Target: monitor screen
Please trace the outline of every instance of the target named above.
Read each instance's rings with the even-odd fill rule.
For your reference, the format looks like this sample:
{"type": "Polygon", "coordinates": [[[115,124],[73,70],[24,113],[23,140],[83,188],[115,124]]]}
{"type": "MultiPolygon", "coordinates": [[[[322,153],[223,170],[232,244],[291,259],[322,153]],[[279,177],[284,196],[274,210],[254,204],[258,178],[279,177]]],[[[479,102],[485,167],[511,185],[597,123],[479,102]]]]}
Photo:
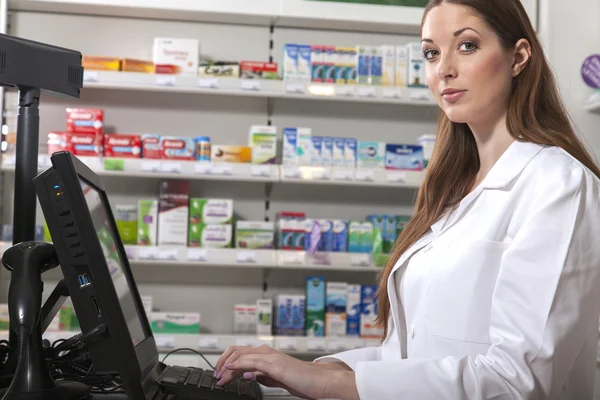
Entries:
{"type": "Polygon", "coordinates": [[[127,326],[134,345],[136,345],[146,339],[145,332],[131,290],[131,285],[124,271],[124,263],[122,259],[123,255],[118,251],[115,239],[118,235],[111,223],[107,215],[107,209],[98,191],[81,179],[80,182],[92,220],[95,231],[103,251],[110,274],[118,296],[120,306],[127,323],[127,326]]]}

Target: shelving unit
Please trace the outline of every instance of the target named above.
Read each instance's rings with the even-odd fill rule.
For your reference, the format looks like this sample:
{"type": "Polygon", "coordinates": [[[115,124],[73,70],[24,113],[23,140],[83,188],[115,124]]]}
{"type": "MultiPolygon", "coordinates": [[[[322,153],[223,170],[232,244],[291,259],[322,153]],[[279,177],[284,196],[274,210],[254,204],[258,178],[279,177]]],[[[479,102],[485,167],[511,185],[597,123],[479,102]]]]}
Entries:
{"type": "Polygon", "coordinates": [[[591,96],[584,108],[588,112],[596,113],[600,113],[600,95],[596,93],[591,96]]]}

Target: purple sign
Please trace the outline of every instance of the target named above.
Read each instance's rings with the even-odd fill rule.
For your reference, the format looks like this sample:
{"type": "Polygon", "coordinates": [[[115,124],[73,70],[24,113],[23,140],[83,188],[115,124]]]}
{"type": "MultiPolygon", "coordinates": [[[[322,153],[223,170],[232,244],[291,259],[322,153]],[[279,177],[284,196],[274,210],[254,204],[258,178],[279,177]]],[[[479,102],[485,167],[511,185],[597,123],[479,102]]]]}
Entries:
{"type": "Polygon", "coordinates": [[[595,89],[600,89],[600,55],[592,55],[585,60],[582,66],[581,71],[582,77],[586,84],[591,87],[595,89]]]}

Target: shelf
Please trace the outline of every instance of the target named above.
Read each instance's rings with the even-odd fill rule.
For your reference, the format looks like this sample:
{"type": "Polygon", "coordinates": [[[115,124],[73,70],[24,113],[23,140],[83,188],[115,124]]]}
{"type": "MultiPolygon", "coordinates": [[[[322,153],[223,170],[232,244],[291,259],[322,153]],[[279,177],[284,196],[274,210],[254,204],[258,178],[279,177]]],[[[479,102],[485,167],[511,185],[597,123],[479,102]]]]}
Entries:
{"type": "Polygon", "coordinates": [[[435,107],[436,103],[432,100],[429,90],[425,88],[403,88],[374,86],[321,84],[275,80],[260,80],[229,78],[211,78],[190,76],[136,73],[130,72],[102,71],[86,71],[84,75],[84,89],[132,90],[158,92],[192,93],[206,95],[222,95],[267,98],[294,99],[370,103],[423,106],[435,107]]]}
{"type": "Polygon", "coordinates": [[[590,112],[596,113],[600,113],[600,92],[595,92],[597,93],[592,94],[588,100],[588,101],[585,107],[585,111],[590,112]]]}
{"type": "Polygon", "coordinates": [[[280,166],[280,175],[282,183],[322,184],[327,185],[366,186],[419,188],[424,176],[424,171],[395,171],[380,169],[336,168],[314,167],[280,166]]]}
{"type": "Polygon", "coordinates": [[[131,265],[154,265],[168,267],[192,267],[248,268],[271,269],[297,269],[331,271],[368,272],[373,273],[381,270],[374,266],[370,255],[365,253],[317,253],[310,255],[302,251],[266,250],[232,249],[214,249],[179,247],[158,247],[126,246],[127,254],[131,265]]]}
{"type": "Polygon", "coordinates": [[[398,34],[418,34],[424,9],[417,7],[408,7],[362,4],[325,3],[302,0],[261,0],[257,1],[241,0],[172,0],[166,1],[154,0],[9,0],[9,10],[29,11],[122,17],[169,20],[198,21],[213,23],[227,23],[247,25],[311,28],[316,29],[376,32],[398,34]]]}

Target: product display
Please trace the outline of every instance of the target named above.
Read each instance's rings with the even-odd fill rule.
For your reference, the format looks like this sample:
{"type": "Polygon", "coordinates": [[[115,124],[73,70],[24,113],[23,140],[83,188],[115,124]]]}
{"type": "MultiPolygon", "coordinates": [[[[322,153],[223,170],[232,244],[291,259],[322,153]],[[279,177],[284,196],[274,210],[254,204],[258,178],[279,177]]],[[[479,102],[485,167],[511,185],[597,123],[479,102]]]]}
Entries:
{"type": "Polygon", "coordinates": [[[165,334],[165,333],[172,334],[196,334],[200,332],[200,313],[166,312],[153,312],[149,315],[151,323],[151,329],[154,334],[160,333],[165,334]]]}
{"type": "Polygon", "coordinates": [[[154,38],[153,59],[155,69],[155,73],[164,74],[177,74],[196,75],[198,71],[199,53],[199,41],[194,39],[162,38],[154,38]]]}
{"type": "Polygon", "coordinates": [[[158,246],[166,245],[185,246],[187,242],[188,224],[189,192],[189,182],[181,180],[171,180],[161,182],[159,189],[158,246]]]}

